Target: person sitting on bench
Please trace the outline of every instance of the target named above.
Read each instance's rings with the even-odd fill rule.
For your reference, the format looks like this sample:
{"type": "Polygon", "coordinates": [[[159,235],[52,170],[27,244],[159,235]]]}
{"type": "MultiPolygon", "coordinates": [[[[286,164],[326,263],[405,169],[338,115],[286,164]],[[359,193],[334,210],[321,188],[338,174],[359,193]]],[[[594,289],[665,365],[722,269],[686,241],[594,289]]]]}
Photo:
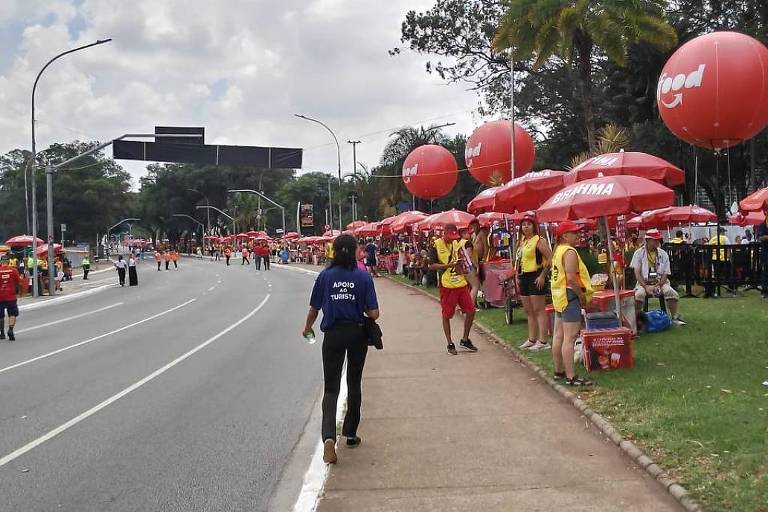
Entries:
{"type": "Polygon", "coordinates": [[[669,283],[670,269],[670,260],[667,252],[660,248],[662,237],[661,233],[655,229],[650,229],[645,232],[645,244],[635,251],[630,265],[633,269],[637,283],[634,292],[638,312],[642,310],[647,297],[663,297],[671,318],[676,325],[684,325],[678,314],[678,306],[679,294],[669,283]]]}

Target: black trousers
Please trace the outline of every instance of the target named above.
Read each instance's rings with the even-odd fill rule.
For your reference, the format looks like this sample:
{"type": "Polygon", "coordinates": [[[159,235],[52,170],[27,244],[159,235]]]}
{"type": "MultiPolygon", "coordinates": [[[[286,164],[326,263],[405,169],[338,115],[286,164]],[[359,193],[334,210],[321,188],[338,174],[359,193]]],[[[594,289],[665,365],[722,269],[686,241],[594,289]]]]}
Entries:
{"type": "Polygon", "coordinates": [[[761,289],[762,295],[768,297],[768,259],[761,259],[761,289]]]}
{"type": "Polygon", "coordinates": [[[262,257],[257,255],[255,255],[254,258],[254,263],[256,270],[260,270],[261,269],[261,265],[262,257]]]}
{"type": "Polygon", "coordinates": [[[361,380],[368,347],[365,340],[363,328],[355,324],[342,324],[334,327],[325,333],[323,342],[322,353],[324,376],[324,392],[322,406],[322,440],[336,439],[336,412],[342,372],[345,356],[347,360],[347,385],[348,389],[347,410],[342,429],[342,435],[352,438],[356,435],[360,420],[361,399],[361,380]]]}
{"type": "Polygon", "coordinates": [[[269,255],[265,255],[264,257],[263,255],[264,269],[266,270],[270,270],[270,257],[269,255]]]}
{"type": "Polygon", "coordinates": [[[90,266],[88,265],[83,265],[83,279],[86,280],[88,279],[88,275],[90,268],[90,266]]]}
{"type": "Polygon", "coordinates": [[[125,280],[126,272],[125,268],[119,268],[117,269],[118,271],[119,283],[122,287],[125,284],[125,280]]]}

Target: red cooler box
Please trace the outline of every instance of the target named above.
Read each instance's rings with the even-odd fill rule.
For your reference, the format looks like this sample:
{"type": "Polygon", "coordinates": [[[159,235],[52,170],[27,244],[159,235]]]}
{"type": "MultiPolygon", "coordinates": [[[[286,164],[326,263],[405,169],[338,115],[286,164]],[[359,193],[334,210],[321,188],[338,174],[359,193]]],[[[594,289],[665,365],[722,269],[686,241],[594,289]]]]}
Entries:
{"type": "MultiPolygon", "coordinates": [[[[622,320],[627,322],[633,334],[637,333],[634,292],[633,290],[621,290],[619,291],[622,320]]],[[[595,292],[589,305],[585,308],[587,312],[606,312],[614,310],[614,306],[615,298],[613,290],[604,290],[595,292]]]]}
{"type": "Polygon", "coordinates": [[[633,336],[631,330],[625,327],[593,331],[582,330],[581,334],[583,339],[584,363],[587,371],[602,371],[634,367],[634,361],[632,345],[633,336]]]}

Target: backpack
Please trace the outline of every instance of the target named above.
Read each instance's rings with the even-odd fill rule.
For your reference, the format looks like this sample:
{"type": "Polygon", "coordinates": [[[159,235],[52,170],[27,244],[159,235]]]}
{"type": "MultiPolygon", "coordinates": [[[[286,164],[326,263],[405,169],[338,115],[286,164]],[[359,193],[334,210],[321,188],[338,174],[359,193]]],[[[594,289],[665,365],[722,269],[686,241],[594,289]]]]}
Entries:
{"type": "Polygon", "coordinates": [[[672,321],[666,312],[662,310],[652,310],[645,313],[646,321],[646,332],[651,333],[655,333],[664,331],[671,327],[672,321]]]}

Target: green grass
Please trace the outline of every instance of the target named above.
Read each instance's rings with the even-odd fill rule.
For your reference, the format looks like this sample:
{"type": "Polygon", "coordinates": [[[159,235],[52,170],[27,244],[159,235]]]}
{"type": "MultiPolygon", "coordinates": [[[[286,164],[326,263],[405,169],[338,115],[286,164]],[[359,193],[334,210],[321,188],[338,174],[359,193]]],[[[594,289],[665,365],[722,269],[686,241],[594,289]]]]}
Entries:
{"type": "MultiPolygon", "coordinates": [[[[660,334],[644,334],[634,343],[635,369],[589,374],[597,384],[594,390],[580,393],[590,406],[608,419],[628,438],[659,463],[709,511],[753,511],[768,512],[768,387],[761,385],[768,377],[768,337],[763,329],[768,325],[768,305],[754,290],[743,297],[715,299],[681,299],[680,312],[689,325],[673,328],[660,334]]],[[[506,325],[502,309],[480,310],[476,318],[508,343],[518,345],[527,337],[525,312],[516,308],[513,326],[506,325]]],[[[551,354],[547,352],[524,354],[547,371],[552,371],[551,354]]]]}

